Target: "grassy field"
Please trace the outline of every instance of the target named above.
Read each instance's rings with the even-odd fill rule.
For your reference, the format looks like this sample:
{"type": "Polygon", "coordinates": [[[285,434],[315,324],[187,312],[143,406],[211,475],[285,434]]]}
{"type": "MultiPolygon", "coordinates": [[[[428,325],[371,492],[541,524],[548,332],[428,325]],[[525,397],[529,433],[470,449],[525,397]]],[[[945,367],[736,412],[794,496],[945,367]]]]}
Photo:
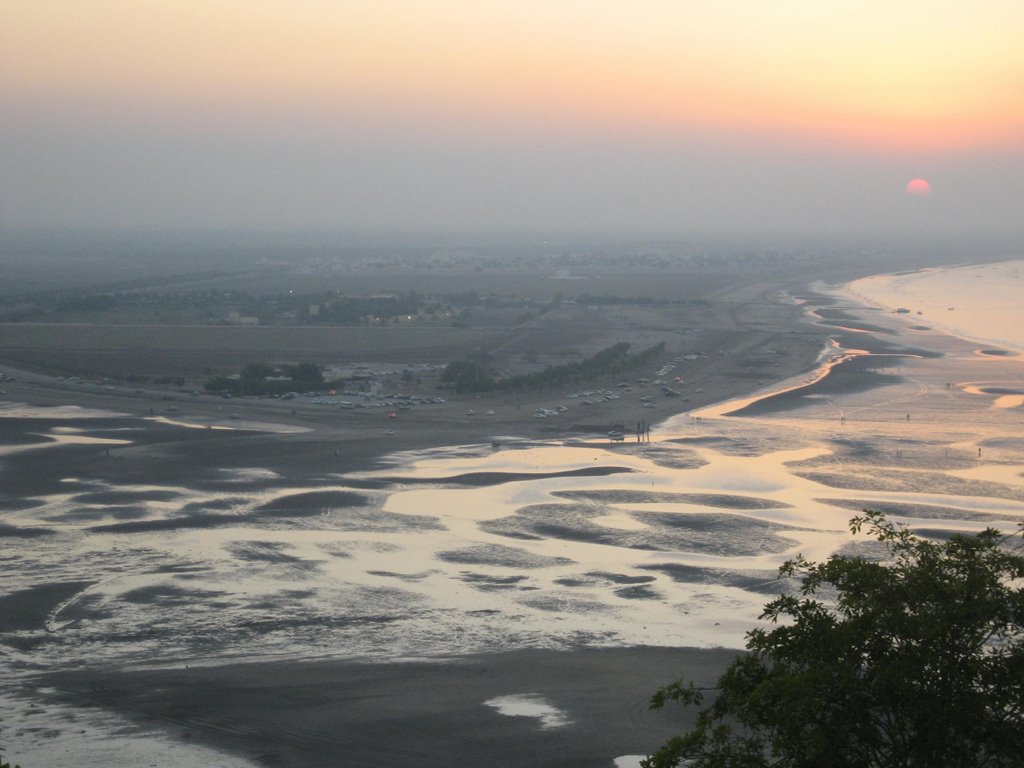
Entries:
{"type": "Polygon", "coordinates": [[[259,359],[272,362],[309,361],[321,364],[376,361],[385,362],[445,362],[471,350],[496,344],[500,333],[493,329],[439,327],[242,327],[212,326],[0,324],[0,356],[7,360],[50,371],[121,376],[131,373],[150,375],[193,375],[234,372],[242,365],[259,359]]]}
{"type": "Polygon", "coordinates": [[[763,376],[776,360],[758,360],[757,346],[791,325],[798,309],[778,303],[777,282],[759,280],[759,270],[732,264],[726,269],[659,270],[638,263],[634,272],[572,264],[559,271],[550,263],[506,272],[488,268],[477,271],[433,271],[409,264],[405,271],[319,272],[293,267],[249,265],[249,270],[219,275],[191,271],[174,278],[155,276],[151,285],[131,287],[133,294],[155,291],[186,297],[166,310],[160,303],[127,303],[128,311],[93,312],[49,309],[44,322],[0,322],[0,361],[46,373],[126,380],[184,378],[189,387],[200,387],[210,376],[234,374],[253,361],[272,364],[312,362],[323,367],[359,363],[394,368],[417,363],[440,365],[475,355],[486,355],[498,376],[511,376],[586,357],[619,342],[628,342],[637,351],[665,342],[667,357],[734,346],[749,347],[742,357],[687,364],[692,368],[729,364],[735,377],[763,376]],[[430,318],[375,326],[308,325],[304,324],[245,326],[214,324],[209,317],[225,317],[235,300],[227,297],[223,307],[189,311],[188,295],[216,289],[254,294],[337,290],[343,294],[366,295],[414,290],[429,296],[474,292],[481,296],[503,296],[505,300],[475,303],[459,320],[430,318]],[[619,297],[613,302],[594,301],[593,297],[619,297]],[[565,300],[561,305],[550,300],[560,293],[565,300]]]}

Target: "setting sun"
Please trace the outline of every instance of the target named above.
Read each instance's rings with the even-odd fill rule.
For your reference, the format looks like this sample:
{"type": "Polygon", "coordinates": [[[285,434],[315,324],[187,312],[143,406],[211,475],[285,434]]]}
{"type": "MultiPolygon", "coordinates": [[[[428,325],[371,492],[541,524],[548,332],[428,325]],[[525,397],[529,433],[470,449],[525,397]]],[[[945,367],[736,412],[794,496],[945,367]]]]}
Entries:
{"type": "Polygon", "coordinates": [[[922,173],[942,174],[944,194],[928,199],[942,226],[1016,228],[1024,152],[1024,100],[1012,98],[1022,90],[1024,3],[1000,0],[934,9],[924,0],[909,0],[896,6],[876,0],[697,3],[693,0],[593,0],[585,4],[451,0],[302,0],[213,0],[164,3],[119,0],[9,0],[0,16],[0,158],[7,189],[0,189],[0,224],[154,226],[395,227],[566,227],[743,229],[858,228],[868,219],[915,227],[885,203],[904,180],[909,197],[929,197],[922,173]]]}
{"type": "Polygon", "coordinates": [[[906,188],[906,193],[911,196],[920,197],[926,197],[930,195],[931,191],[931,185],[927,180],[920,178],[915,178],[907,183],[906,188]]]}

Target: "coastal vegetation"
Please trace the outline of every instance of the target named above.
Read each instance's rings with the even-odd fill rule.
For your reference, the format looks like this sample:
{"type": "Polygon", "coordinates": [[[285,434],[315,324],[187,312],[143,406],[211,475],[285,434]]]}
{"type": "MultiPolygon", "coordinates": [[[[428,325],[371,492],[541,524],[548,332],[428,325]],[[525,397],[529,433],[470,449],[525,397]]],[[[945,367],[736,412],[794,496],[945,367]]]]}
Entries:
{"type": "Polygon", "coordinates": [[[540,371],[499,378],[491,370],[487,356],[455,361],[448,365],[442,378],[460,394],[489,392],[497,390],[510,391],[551,388],[579,382],[589,378],[622,373],[642,368],[665,351],[665,343],[661,342],[634,354],[630,354],[631,345],[627,342],[620,342],[601,350],[584,360],[546,366],[540,371]]]}
{"type": "Polygon", "coordinates": [[[262,363],[251,363],[244,368],[239,375],[234,377],[216,376],[207,381],[204,387],[208,392],[237,396],[254,395],[279,395],[294,391],[305,391],[322,387],[325,382],[322,369],[313,363],[305,362],[292,365],[283,365],[276,367],[262,363]]]}
{"type": "Polygon", "coordinates": [[[954,534],[942,542],[920,538],[875,511],[852,519],[854,533],[866,527],[885,550],[879,559],[837,554],[818,564],[799,556],[781,566],[780,576],[800,581],[798,590],[767,603],[761,617],[776,626],[747,633],[747,652],[734,661],[710,691],[679,680],[657,691],[651,703],[655,709],[671,702],[700,707],[709,693],[714,696],[691,730],[668,741],[641,764],[647,768],[792,768],[827,765],[842,768],[924,767],[997,768],[1019,766],[1024,745],[1024,544],[991,528],[976,534],[954,534]]]}

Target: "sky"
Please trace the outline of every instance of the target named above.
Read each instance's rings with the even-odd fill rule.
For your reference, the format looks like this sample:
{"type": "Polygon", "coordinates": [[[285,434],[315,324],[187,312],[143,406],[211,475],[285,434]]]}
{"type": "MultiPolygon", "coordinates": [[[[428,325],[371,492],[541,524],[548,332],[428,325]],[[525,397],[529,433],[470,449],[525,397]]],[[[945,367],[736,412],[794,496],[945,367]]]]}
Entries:
{"type": "Polygon", "coordinates": [[[7,230],[84,228],[258,231],[558,231],[680,234],[874,233],[878,235],[1024,233],[1024,4],[1018,0],[860,0],[363,0],[0,0],[0,228],[7,230]],[[918,177],[930,182],[930,195],[907,195],[907,183],[918,177]]]}

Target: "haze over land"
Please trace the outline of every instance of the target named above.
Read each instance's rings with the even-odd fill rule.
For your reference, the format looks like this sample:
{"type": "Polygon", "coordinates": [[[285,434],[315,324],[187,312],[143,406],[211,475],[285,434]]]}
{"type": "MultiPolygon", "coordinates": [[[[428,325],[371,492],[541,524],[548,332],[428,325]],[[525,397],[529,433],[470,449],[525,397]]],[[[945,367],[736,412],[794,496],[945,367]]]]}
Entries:
{"type": "Polygon", "coordinates": [[[710,686],[772,596],[794,589],[775,572],[788,557],[878,552],[846,522],[868,506],[937,539],[991,525],[1010,531],[1024,519],[1024,289],[1024,47],[1024,4],[787,0],[783,2],[350,0],[9,0],[0,6],[0,746],[20,765],[337,767],[628,768],[685,724],[674,712],[646,710],[653,689],[681,675],[710,686]]]}
{"type": "Polygon", "coordinates": [[[966,4],[915,2],[692,2],[586,3],[342,1],[137,3],[130,0],[15,0],[5,3],[0,31],[0,228],[89,228],[410,232],[565,232],[758,237],[854,234],[873,238],[1020,235],[1024,179],[1022,6],[1010,0],[966,4]],[[931,181],[928,199],[905,197],[904,186],[915,176],[931,181]]]}
{"type": "MultiPolygon", "coordinates": [[[[286,262],[221,273],[150,277],[107,291],[93,286],[2,297],[22,318],[0,323],[0,425],[0,532],[5,558],[0,639],[5,687],[0,710],[11,751],[40,764],[63,765],[87,756],[123,768],[172,757],[188,765],[240,765],[209,750],[286,765],[404,765],[412,749],[420,764],[442,766],[468,758],[498,766],[566,765],[566,755],[601,766],[648,749],[679,726],[673,713],[647,714],[643,705],[657,681],[682,672],[709,683],[754,622],[766,597],[787,589],[773,569],[798,551],[819,559],[834,551],[872,552],[869,542],[848,536],[844,522],[859,508],[879,508],[934,537],[994,524],[1009,529],[1024,517],[1019,426],[1024,377],[1013,337],[1002,348],[949,337],[935,327],[974,303],[919,293],[903,314],[863,306],[861,298],[805,290],[811,276],[851,273],[842,260],[788,256],[681,258],[645,269],[620,252],[620,269],[552,269],[553,261],[452,272],[461,262],[412,261],[397,269],[388,255],[346,262],[286,262]],[[225,397],[228,380],[205,379],[257,359],[279,364],[278,379],[302,354],[331,364],[332,384],[284,383],[296,395],[225,397]],[[332,310],[400,294],[321,292],[313,315],[306,289],[342,285],[454,285],[482,292],[421,295],[439,308],[344,322],[332,310]],[[545,372],[536,385],[459,392],[443,379],[442,364],[460,358],[500,381],[545,372]],[[613,370],[583,366],[626,339],[639,353],[613,370]],[[652,442],[638,442],[632,426],[653,424],[652,442]],[[545,715],[510,718],[527,703],[545,715]]],[[[1021,264],[947,270],[985,295],[984,280],[1019,280],[1021,264]]],[[[928,282],[904,276],[890,281],[900,290],[928,282]]]]}

